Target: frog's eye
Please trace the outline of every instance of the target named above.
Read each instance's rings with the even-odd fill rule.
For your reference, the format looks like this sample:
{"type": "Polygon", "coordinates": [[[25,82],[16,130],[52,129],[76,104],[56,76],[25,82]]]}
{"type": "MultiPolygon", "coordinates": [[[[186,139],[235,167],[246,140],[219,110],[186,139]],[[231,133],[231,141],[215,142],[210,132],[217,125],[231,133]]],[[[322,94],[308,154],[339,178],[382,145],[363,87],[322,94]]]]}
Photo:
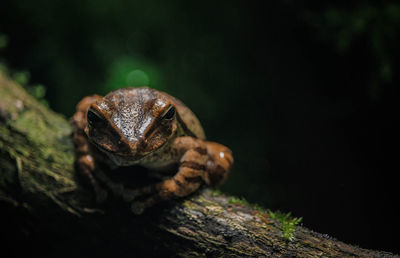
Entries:
{"type": "Polygon", "coordinates": [[[96,113],[91,110],[90,109],[87,113],[87,120],[90,125],[99,124],[97,123],[103,122],[103,119],[96,114],[96,113]]]}
{"type": "Polygon", "coordinates": [[[162,119],[171,120],[174,116],[176,112],[174,106],[171,106],[167,112],[163,115],[162,119]]]}

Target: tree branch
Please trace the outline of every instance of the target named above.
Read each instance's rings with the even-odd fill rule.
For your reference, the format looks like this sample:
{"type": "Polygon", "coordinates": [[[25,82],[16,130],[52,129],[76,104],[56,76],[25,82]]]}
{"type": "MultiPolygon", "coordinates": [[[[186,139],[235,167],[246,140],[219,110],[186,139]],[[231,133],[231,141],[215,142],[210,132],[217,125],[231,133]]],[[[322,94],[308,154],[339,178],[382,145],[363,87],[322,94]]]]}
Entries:
{"type": "Polygon", "coordinates": [[[92,192],[81,185],[74,169],[74,152],[71,137],[71,128],[66,119],[40,104],[5,75],[0,72],[0,205],[2,213],[8,218],[0,220],[5,246],[15,255],[27,250],[44,257],[101,256],[131,257],[139,254],[150,256],[161,254],[168,256],[311,256],[392,256],[392,254],[358,248],[314,232],[296,225],[292,240],[285,238],[282,231],[283,224],[264,211],[257,210],[249,205],[229,202],[230,197],[205,189],[185,199],[160,205],[147,211],[141,216],[136,216],[130,213],[128,205],[119,200],[111,200],[100,206],[94,202],[92,192]]]}

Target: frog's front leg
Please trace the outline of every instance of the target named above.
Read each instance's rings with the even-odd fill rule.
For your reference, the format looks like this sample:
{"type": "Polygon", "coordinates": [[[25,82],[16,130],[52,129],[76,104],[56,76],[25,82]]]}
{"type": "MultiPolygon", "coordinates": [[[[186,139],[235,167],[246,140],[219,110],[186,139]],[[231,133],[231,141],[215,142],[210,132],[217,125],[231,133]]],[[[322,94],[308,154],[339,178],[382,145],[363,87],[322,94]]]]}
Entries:
{"type": "Polygon", "coordinates": [[[85,176],[93,187],[95,191],[97,201],[101,202],[105,200],[107,196],[107,192],[102,188],[93,173],[96,171],[96,163],[91,150],[90,144],[85,134],[84,130],[87,122],[86,115],[90,105],[100,98],[102,97],[97,95],[93,95],[84,98],[78,103],[77,107],[77,111],[74,115],[70,120],[70,122],[75,128],[73,139],[75,147],[77,165],[80,173],[85,176]]]}
{"type": "Polygon", "coordinates": [[[84,131],[87,123],[87,113],[90,105],[102,97],[98,95],[93,95],[84,98],[77,104],[77,111],[70,120],[70,122],[75,128],[73,138],[75,147],[77,164],[80,173],[88,179],[95,192],[97,202],[102,202],[106,200],[107,196],[107,191],[100,186],[99,179],[116,195],[122,194],[123,186],[115,183],[105,175],[103,171],[99,168],[97,163],[94,158],[92,147],[84,131]]]}
{"type": "Polygon", "coordinates": [[[230,150],[223,146],[216,143],[212,143],[191,137],[178,137],[175,141],[173,146],[178,153],[183,153],[182,157],[179,164],[179,170],[175,176],[160,183],[142,188],[134,191],[135,192],[132,196],[137,197],[138,195],[151,194],[143,201],[137,201],[132,203],[131,209],[136,214],[140,214],[147,208],[162,200],[169,200],[174,198],[187,196],[197,190],[201,185],[203,181],[212,186],[216,186],[222,183],[226,178],[233,161],[230,150]],[[220,164],[221,158],[224,162],[220,164]],[[222,156],[221,152],[224,152],[224,156],[222,156]]]}

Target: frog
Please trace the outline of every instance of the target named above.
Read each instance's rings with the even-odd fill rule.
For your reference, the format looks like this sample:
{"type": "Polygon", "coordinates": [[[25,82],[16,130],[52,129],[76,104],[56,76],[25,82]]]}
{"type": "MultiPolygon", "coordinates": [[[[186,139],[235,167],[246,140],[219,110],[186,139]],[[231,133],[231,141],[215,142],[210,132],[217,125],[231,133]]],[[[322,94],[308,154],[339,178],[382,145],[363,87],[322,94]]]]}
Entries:
{"type": "Polygon", "coordinates": [[[229,176],[234,161],[232,151],[227,147],[219,143],[207,140],[202,126],[195,114],[180,100],[164,92],[148,87],[126,87],[112,91],[103,97],[95,94],[83,98],[76,106],[76,113],[71,117],[70,122],[74,128],[73,139],[75,150],[77,168],[79,172],[90,184],[98,203],[106,201],[110,192],[125,202],[129,203],[131,211],[135,214],[141,214],[147,209],[160,202],[176,199],[183,198],[195,192],[204,185],[215,188],[223,184],[229,176]],[[110,172],[120,167],[127,167],[130,173],[135,173],[137,167],[143,167],[155,174],[161,176],[159,181],[136,188],[132,188],[123,183],[114,182],[104,171],[104,164],[110,172]]]}

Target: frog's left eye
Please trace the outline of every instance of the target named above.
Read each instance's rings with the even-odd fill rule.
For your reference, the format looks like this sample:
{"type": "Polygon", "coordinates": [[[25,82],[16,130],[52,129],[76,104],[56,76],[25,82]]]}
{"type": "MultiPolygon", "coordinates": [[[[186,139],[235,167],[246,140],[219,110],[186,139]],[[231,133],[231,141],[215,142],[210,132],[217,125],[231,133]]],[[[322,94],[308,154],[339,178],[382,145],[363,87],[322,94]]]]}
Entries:
{"type": "Polygon", "coordinates": [[[164,114],[162,118],[167,120],[171,120],[174,116],[176,112],[174,106],[171,106],[168,111],[164,114]]]}

